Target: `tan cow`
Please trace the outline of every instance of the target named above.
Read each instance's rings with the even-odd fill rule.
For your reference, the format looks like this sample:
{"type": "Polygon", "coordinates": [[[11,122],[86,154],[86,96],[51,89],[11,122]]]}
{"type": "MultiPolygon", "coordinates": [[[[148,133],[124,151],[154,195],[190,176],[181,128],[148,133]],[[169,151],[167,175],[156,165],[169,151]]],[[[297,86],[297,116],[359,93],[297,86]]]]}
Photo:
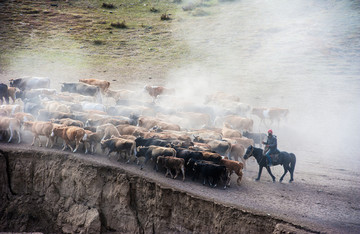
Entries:
{"type": "Polygon", "coordinates": [[[10,98],[11,98],[13,102],[12,102],[14,105],[16,98],[16,94],[15,96],[17,89],[16,87],[8,87],[8,94],[10,98]]]}
{"type": "Polygon", "coordinates": [[[6,110],[7,111],[9,115],[13,116],[15,113],[22,112],[22,107],[20,105],[16,105],[17,104],[13,105],[0,105],[0,109],[6,110]]]}
{"type": "Polygon", "coordinates": [[[120,134],[116,127],[114,125],[110,124],[105,124],[97,127],[96,132],[102,137],[101,141],[105,140],[106,139],[111,138],[111,136],[118,137],[120,136],[120,134]]]}
{"type": "Polygon", "coordinates": [[[284,118],[288,115],[289,111],[288,109],[282,108],[267,108],[259,107],[257,108],[253,108],[252,110],[252,114],[255,115],[260,118],[260,125],[263,121],[264,122],[267,120],[271,120],[270,125],[272,125],[273,121],[277,121],[278,123],[278,127],[280,124],[280,120],[284,118]]]}
{"type": "Polygon", "coordinates": [[[215,124],[216,126],[220,126],[224,124],[225,123],[229,124],[232,128],[238,130],[242,132],[244,131],[248,131],[251,132],[253,128],[254,121],[252,119],[248,118],[241,117],[236,115],[226,115],[228,116],[221,117],[217,117],[215,120],[215,124]]]}
{"type": "Polygon", "coordinates": [[[34,121],[35,119],[31,114],[23,112],[18,112],[14,114],[13,117],[19,120],[22,125],[25,121],[34,121]]]}
{"type": "Polygon", "coordinates": [[[62,150],[64,151],[68,146],[72,152],[73,151],[75,153],[79,147],[80,143],[80,141],[84,138],[85,134],[86,134],[84,129],[79,127],[72,126],[68,126],[64,127],[60,126],[61,127],[57,127],[53,128],[51,135],[52,137],[56,136],[61,137],[64,141],[65,142],[64,146],[62,150]],[[76,144],[74,151],[70,143],[72,142],[75,141],[75,146],[76,144]]]}
{"type": "Polygon", "coordinates": [[[102,93],[104,94],[108,89],[110,85],[110,82],[104,80],[94,79],[79,79],[79,82],[85,83],[91,85],[93,85],[99,87],[102,93]]]}
{"type": "Polygon", "coordinates": [[[18,119],[14,118],[0,116],[0,130],[6,131],[10,131],[10,139],[9,137],[8,143],[10,143],[14,135],[14,131],[17,134],[18,138],[18,143],[22,142],[21,141],[20,131],[21,127],[20,122],[18,119]]]}
{"type": "Polygon", "coordinates": [[[31,143],[32,147],[35,143],[36,139],[40,140],[39,141],[39,147],[41,147],[42,146],[41,141],[39,136],[45,136],[47,139],[46,143],[46,147],[48,147],[50,141],[51,145],[50,147],[54,146],[53,145],[53,141],[51,135],[53,127],[53,123],[49,122],[39,121],[25,121],[22,126],[25,131],[31,131],[33,134],[34,135],[32,145],[31,143]]]}
{"type": "Polygon", "coordinates": [[[147,129],[142,127],[136,126],[125,124],[121,124],[116,126],[118,130],[121,135],[128,135],[139,136],[144,137],[144,133],[148,131],[147,129]]]}
{"type": "Polygon", "coordinates": [[[89,151],[90,148],[90,153],[93,154],[98,143],[100,143],[101,139],[101,137],[99,133],[92,132],[89,130],[85,130],[85,134],[82,140],[84,142],[85,148],[85,153],[86,155],[89,151]]]}
{"type": "Polygon", "coordinates": [[[238,138],[242,137],[242,135],[240,131],[233,129],[231,127],[228,123],[224,123],[224,127],[222,129],[222,134],[224,138],[229,138],[238,137],[238,138]]]}

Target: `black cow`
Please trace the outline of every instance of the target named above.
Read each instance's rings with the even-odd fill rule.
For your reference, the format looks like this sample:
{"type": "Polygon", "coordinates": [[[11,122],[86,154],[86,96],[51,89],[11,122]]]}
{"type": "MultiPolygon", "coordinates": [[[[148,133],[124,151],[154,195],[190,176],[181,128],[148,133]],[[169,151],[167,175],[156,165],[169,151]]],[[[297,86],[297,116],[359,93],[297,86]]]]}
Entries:
{"type": "Polygon", "coordinates": [[[6,103],[9,104],[9,100],[8,87],[6,84],[2,83],[0,83],[0,100],[2,105],[3,103],[3,99],[5,99],[6,103]]]}
{"type": "Polygon", "coordinates": [[[224,190],[226,187],[226,183],[228,179],[227,171],[225,166],[222,166],[204,161],[198,161],[194,163],[194,168],[195,178],[197,178],[199,174],[203,177],[203,185],[205,185],[207,180],[211,187],[216,187],[220,179],[222,179],[225,183],[224,190]],[[210,179],[211,177],[212,181],[211,183],[210,179]]]}
{"type": "Polygon", "coordinates": [[[175,147],[176,153],[176,157],[181,158],[183,158],[185,161],[185,166],[186,166],[189,160],[192,159],[199,160],[203,159],[203,155],[202,152],[191,150],[188,149],[175,147]]]}
{"type": "Polygon", "coordinates": [[[100,90],[100,88],[96,86],[92,85],[85,84],[85,83],[78,82],[76,83],[62,83],[61,90],[61,92],[77,93],[82,95],[89,96],[95,96],[97,100],[97,101],[101,103],[102,101],[100,90]]]}
{"type": "Polygon", "coordinates": [[[41,88],[49,88],[50,86],[50,80],[49,78],[41,77],[26,77],[22,78],[8,80],[10,81],[10,87],[16,87],[23,91],[25,90],[41,88]]]}

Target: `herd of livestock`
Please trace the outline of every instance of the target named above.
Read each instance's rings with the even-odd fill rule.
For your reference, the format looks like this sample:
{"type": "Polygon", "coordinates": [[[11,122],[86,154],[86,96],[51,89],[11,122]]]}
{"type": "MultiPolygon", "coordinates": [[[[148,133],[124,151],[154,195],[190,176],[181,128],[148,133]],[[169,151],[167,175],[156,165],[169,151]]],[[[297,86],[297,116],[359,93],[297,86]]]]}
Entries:
{"type": "Polygon", "coordinates": [[[46,147],[61,147],[57,142],[62,142],[62,150],[70,149],[74,153],[82,150],[86,153],[105,152],[109,155],[114,152],[123,157],[128,163],[136,161],[141,164],[141,169],[150,160],[156,169],[160,166],[166,168],[166,177],[169,173],[174,180],[181,172],[184,181],[186,174],[193,174],[193,180],[202,177],[204,185],[206,181],[214,188],[221,180],[226,188],[230,183],[230,177],[234,173],[238,176],[237,185],[241,182],[243,168],[245,164],[243,158],[246,148],[251,145],[260,144],[264,140],[265,134],[253,133],[254,120],[249,116],[257,116],[261,122],[267,120],[278,121],[287,115],[288,110],[279,108],[255,108],[240,102],[239,97],[220,92],[207,95],[203,103],[196,103],[182,99],[176,95],[176,90],[160,86],[146,86],[141,90],[137,91],[124,89],[116,90],[111,89],[109,81],[94,79],[81,79],[77,82],[71,83],[62,83],[60,93],[55,89],[50,89],[50,79],[39,77],[25,77],[10,80],[8,84],[0,83],[0,141],[20,142],[24,134],[33,135],[32,146],[38,141],[39,146],[43,146],[40,137],[46,137],[46,147]]]}

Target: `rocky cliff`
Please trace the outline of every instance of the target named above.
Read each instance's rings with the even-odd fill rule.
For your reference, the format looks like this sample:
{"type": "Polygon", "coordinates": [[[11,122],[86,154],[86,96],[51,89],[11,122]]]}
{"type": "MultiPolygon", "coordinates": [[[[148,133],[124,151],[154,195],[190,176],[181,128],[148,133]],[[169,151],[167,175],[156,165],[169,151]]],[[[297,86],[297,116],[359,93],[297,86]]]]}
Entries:
{"type": "Polygon", "coordinates": [[[122,233],[259,233],[312,232],[303,228],[269,216],[254,213],[235,207],[225,205],[203,198],[195,196],[185,191],[179,191],[118,167],[88,160],[74,155],[56,151],[38,151],[12,148],[0,150],[0,231],[34,231],[48,233],[105,233],[109,232],[122,233]]]}

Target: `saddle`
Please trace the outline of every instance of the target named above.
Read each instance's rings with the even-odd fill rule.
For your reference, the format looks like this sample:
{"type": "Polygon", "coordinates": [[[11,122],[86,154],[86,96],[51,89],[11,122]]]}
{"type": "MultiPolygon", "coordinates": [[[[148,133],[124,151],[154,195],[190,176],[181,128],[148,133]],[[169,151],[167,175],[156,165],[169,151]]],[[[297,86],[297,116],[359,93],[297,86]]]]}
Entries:
{"type": "MultiPolygon", "coordinates": [[[[270,155],[273,166],[275,164],[278,164],[279,159],[280,151],[277,149],[275,153],[271,154],[270,155]]],[[[267,152],[268,148],[264,150],[266,151],[264,152],[267,152]]],[[[265,153],[264,154],[265,156],[265,153]]]]}

